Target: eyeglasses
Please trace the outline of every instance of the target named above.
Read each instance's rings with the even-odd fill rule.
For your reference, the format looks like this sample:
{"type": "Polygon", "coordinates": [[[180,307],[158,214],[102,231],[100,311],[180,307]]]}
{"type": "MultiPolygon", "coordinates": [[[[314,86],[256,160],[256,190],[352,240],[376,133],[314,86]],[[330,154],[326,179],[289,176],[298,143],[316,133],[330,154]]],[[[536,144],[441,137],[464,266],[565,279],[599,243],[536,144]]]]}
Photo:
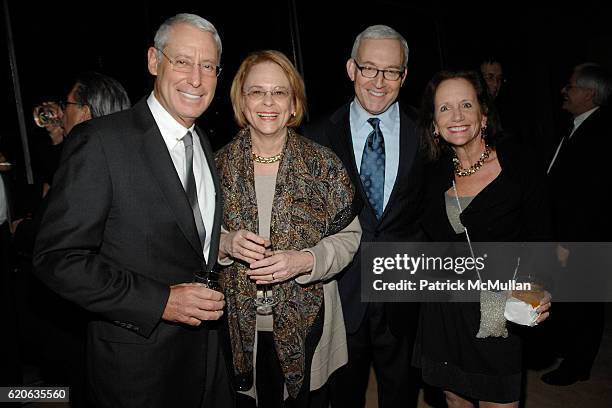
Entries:
{"type": "Polygon", "coordinates": [[[192,73],[196,65],[200,67],[200,71],[203,75],[211,77],[215,76],[219,76],[222,68],[220,66],[209,63],[195,63],[187,58],[185,57],[177,57],[176,59],[172,59],[165,54],[160,48],[156,48],[170,63],[174,71],[186,73],[192,73]]]}
{"type": "Polygon", "coordinates": [[[506,82],[506,80],[503,76],[499,75],[491,74],[486,74],[482,73],[483,77],[487,82],[492,81],[494,81],[504,83],[506,82]]]}
{"type": "Polygon", "coordinates": [[[360,71],[362,76],[366,78],[376,78],[381,71],[385,80],[386,79],[392,81],[396,81],[404,76],[404,71],[395,70],[387,69],[378,69],[374,67],[368,66],[360,66],[355,59],[354,61],[356,66],[360,71]]]}
{"type": "Polygon", "coordinates": [[[65,111],[68,105],[73,105],[84,106],[88,104],[85,104],[76,102],[72,102],[65,100],[60,100],[58,103],[58,105],[62,111],[65,111]]]}
{"type": "Polygon", "coordinates": [[[253,101],[258,101],[263,100],[268,93],[269,93],[272,99],[277,103],[286,102],[291,94],[291,91],[286,88],[278,87],[271,90],[266,90],[262,88],[252,88],[245,92],[243,94],[253,101]]]}
{"type": "Polygon", "coordinates": [[[564,85],[563,89],[567,91],[569,91],[574,88],[580,89],[584,89],[584,87],[576,85],[574,85],[570,83],[564,85]]]}

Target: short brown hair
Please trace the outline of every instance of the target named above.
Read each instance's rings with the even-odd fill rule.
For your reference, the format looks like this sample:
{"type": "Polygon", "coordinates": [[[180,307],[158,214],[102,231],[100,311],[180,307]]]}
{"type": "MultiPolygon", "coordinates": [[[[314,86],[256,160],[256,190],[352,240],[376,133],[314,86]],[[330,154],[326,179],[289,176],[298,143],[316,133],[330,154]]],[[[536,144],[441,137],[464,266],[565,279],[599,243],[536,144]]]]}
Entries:
{"type": "Polygon", "coordinates": [[[288,58],[281,52],[274,50],[260,50],[249,54],[241,64],[233,80],[230,93],[235,120],[240,127],[245,127],[249,124],[243,112],[244,108],[243,87],[247,76],[250,71],[255,65],[266,62],[271,62],[277,64],[283,71],[286,75],[289,81],[296,115],[292,115],[287,124],[288,127],[295,127],[299,126],[303,118],[306,107],[305,86],[302,78],[288,58]]]}

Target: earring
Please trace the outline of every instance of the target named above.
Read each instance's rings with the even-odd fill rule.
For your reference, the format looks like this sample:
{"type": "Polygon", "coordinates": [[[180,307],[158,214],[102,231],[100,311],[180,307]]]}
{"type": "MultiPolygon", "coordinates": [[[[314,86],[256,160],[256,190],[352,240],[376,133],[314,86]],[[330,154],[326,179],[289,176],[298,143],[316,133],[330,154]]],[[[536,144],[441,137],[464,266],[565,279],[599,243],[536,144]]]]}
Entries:
{"type": "Polygon", "coordinates": [[[486,139],[487,135],[486,133],[487,127],[485,124],[484,126],[482,126],[480,131],[480,135],[483,140],[486,139]]]}
{"type": "Polygon", "coordinates": [[[295,111],[291,113],[291,116],[294,117],[296,116],[296,112],[295,111]]]}
{"type": "Polygon", "coordinates": [[[434,143],[438,144],[440,141],[440,134],[436,131],[433,132],[434,139],[433,137],[434,143]]]}

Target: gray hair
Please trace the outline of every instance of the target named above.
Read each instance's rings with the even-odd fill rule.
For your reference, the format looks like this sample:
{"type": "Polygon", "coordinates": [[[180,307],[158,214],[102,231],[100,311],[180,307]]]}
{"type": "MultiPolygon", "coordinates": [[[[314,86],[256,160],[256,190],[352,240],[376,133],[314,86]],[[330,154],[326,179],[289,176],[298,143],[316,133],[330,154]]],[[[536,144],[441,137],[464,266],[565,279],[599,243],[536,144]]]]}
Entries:
{"type": "Polygon", "coordinates": [[[599,64],[593,63],[584,63],[574,67],[574,72],[576,75],[576,85],[583,88],[592,89],[595,94],[593,98],[593,103],[598,106],[607,103],[612,92],[612,79],[609,71],[599,64]]]}
{"type": "Polygon", "coordinates": [[[394,39],[399,41],[402,47],[403,55],[402,67],[406,69],[408,61],[409,50],[407,42],[401,34],[391,27],[384,25],[374,25],[368,27],[357,36],[354,42],[351,54],[351,58],[356,60],[361,41],[367,39],[394,39]]]}
{"type": "Polygon", "coordinates": [[[162,52],[166,47],[169,39],[172,26],[176,24],[187,24],[197,28],[205,32],[209,32],[212,34],[217,47],[217,53],[218,63],[221,61],[222,45],[220,37],[214,25],[207,20],[195,14],[181,13],[169,18],[161,24],[156,33],[154,39],[154,45],[157,50],[158,61],[162,60],[162,52]]]}
{"type": "Polygon", "coordinates": [[[78,75],[76,79],[75,101],[80,104],[89,106],[92,118],[101,117],[119,111],[130,108],[131,104],[127,93],[123,86],[116,80],[108,76],[95,72],[83,72],[78,75]]]}

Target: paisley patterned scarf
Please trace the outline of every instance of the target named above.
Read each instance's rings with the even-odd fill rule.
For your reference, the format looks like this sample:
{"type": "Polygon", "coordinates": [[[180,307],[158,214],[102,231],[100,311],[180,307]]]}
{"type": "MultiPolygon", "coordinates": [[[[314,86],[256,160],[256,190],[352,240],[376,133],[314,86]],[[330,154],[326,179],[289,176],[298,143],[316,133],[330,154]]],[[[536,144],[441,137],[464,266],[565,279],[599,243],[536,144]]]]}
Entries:
{"type": "MultiPolygon", "coordinates": [[[[345,228],[357,214],[353,186],[341,162],[331,150],[316,144],[288,129],[288,134],[277,174],[270,229],[270,239],[275,250],[300,250],[314,246],[324,237],[335,234],[345,228]]],[[[275,346],[290,396],[296,397],[303,383],[305,372],[305,340],[323,302],[322,282],[302,287],[292,279],[273,286],[274,296],[280,301],[273,309],[273,333],[275,346]]],[[[254,170],[250,132],[244,128],[216,157],[224,199],[224,226],[231,231],[243,229],[258,233],[258,211],[254,183],[254,170]]],[[[225,294],[235,376],[239,378],[249,378],[252,385],[254,343],[256,331],[256,284],[246,276],[247,265],[240,262],[235,262],[222,270],[220,282],[225,294]]]]}

